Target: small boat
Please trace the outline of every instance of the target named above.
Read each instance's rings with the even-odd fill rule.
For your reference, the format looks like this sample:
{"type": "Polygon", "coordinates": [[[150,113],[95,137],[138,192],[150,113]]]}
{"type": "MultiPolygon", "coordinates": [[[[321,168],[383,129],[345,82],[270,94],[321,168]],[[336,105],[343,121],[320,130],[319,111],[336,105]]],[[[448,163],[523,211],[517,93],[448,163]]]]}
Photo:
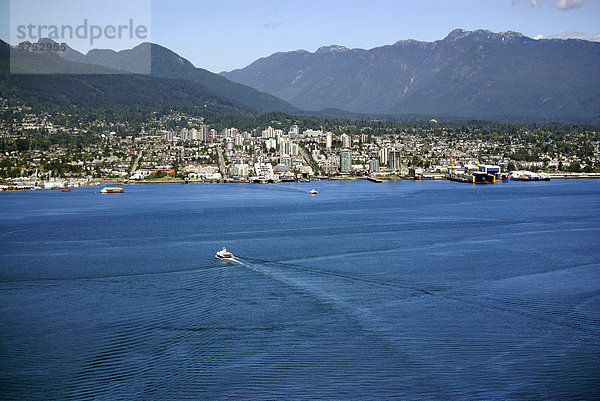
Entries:
{"type": "Polygon", "coordinates": [[[71,190],[71,188],[66,188],[68,189],[62,189],[62,192],[70,192],[71,190]]]}
{"type": "Polygon", "coordinates": [[[317,192],[314,188],[310,190],[309,193],[309,194],[314,195],[318,194],[318,190],[317,192]]]}
{"type": "Polygon", "coordinates": [[[101,193],[122,193],[124,192],[123,188],[119,187],[105,187],[101,189],[101,193]]]}
{"type": "Polygon", "coordinates": [[[215,256],[216,258],[223,259],[233,259],[234,256],[233,255],[231,252],[227,251],[225,247],[224,246],[222,250],[217,252],[215,256]]]}

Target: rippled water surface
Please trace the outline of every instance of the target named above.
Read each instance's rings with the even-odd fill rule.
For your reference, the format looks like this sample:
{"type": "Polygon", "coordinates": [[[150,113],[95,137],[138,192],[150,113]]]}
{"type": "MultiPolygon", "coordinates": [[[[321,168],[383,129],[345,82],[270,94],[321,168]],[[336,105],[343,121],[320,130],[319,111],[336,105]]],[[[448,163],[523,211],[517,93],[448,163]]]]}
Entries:
{"type": "Polygon", "coordinates": [[[0,399],[411,399],[599,399],[600,387],[600,181],[559,181],[476,186],[447,182],[321,182],[276,185],[202,184],[128,185],[124,194],[100,195],[97,188],[76,189],[68,193],[48,191],[0,194],[0,399]],[[224,245],[237,255],[238,262],[217,260],[213,255],[224,245]],[[313,186],[320,192],[314,197],[307,193],[313,186]]]}

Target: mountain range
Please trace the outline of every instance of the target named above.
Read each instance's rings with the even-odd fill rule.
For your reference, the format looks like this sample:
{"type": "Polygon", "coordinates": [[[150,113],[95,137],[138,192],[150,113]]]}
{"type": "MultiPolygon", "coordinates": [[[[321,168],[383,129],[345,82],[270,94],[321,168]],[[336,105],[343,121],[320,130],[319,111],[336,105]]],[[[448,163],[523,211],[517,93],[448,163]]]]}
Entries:
{"type": "Polygon", "coordinates": [[[301,113],[319,111],[328,117],[360,117],[380,115],[384,118],[432,118],[588,122],[600,123],[600,43],[578,40],[534,40],[516,32],[464,31],[457,28],[442,40],[431,42],[404,40],[391,45],[365,50],[333,45],[322,47],[313,53],[302,50],[275,54],[258,60],[243,69],[216,74],[195,66],[183,57],[160,45],[147,43],[122,51],[95,49],[83,54],[71,48],[58,52],[23,52],[0,40],[0,96],[21,96],[24,100],[91,106],[203,106],[215,111],[242,114],[256,114],[274,111],[301,113]],[[10,62],[19,64],[27,74],[9,74],[10,62]]]}
{"type": "Polygon", "coordinates": [[[191,62],[165,47],[155,44],[146,42],[127,50],[117,51],[106,49],[92,49],[85,55],[70,48],[61,55],[65,60],[96,65],[118,70],[142,74],[149,71],[151,76],[161,78],[178,79],[202,84],[210,90],[225,97],[236,101],[262,112],[278,111],[291,112],[296,112],[301,110],[272,95],[238,83],[233,82],[222,76],[194,66],[191,62]]]}
{"type": "Polygon", "coordinates": [[[451,32],[445,39],[432,42],[403,40],[391,45],[369,49],[351,49],[335,45],[322,47],[313,53],[303,50],[277,53],[258,60],[242,69],[220,73],[226,78],[272,94],[306,110],[320,110],[326,108],[336,108],[353,112],[391,114],[424,114],[471,118],[555,120],[598,120],[600,116],[600,43],[581,40],[534,40],[516,32],[494,33],[486,30],[468,31],[458,29],[451,32]]]}
{"type": "Polygon", "coordinates": [[[236,101],[223,96],[198,83],[182,80],[161,78],[138,74],[125,74],[121,71],[97,65],[67,61],[54,52],[30,52],[14,49],[4,42],[0,42],[0,97],[13,99],[30,104],[38,104],[45,108],[49,105],[117,108],[122,107],[153,107],[160,106],[175,107],[202,106],[212,111],[242,114],[256,113],[255,109],[236,101]],[[9,74],[11,64],[18,67],[20,74],[9,74]]]}
{"type": "MultiPolygon", "coordinates": [[[[21,96],[57,102],[102,106],[119,105],[209,105],[232,112],[259,113],[275,111],[298,112],[297,108],[271,95],[232,81],[203,69],[194,67],[189,61],[161,46],[149,43],[143,43],[131,49],[120,51],[93,49],[85,55],[69,47],[65,51],[39,52],[19,50],[0,40],[0,63],[5,90],[21,96]],[[10,64],[18,66],[19,74],[8,74],[10,64]]],[[[52,43],[51,39],[42,39],[37,43],[52,43]]]]}

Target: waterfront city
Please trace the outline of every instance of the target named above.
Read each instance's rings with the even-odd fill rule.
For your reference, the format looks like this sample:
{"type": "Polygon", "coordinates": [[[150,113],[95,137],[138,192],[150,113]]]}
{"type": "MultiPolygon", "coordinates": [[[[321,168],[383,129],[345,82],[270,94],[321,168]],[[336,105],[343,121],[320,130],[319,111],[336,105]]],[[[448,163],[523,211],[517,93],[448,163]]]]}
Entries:
{"type": "Polygon", "coordinates": [[[262,121],[260,125],[246,129],[225,126],[222,122],[213,125],[197,114],[174,111],[152,114],[149,118],[135,123],[110,116],[92,117],[65,113],[36,112],[26,105],[10,106],[5,98],[0,104],[3,117],[0,128],[0,176],[2,189],[25,189],[76,186],[103,181],[138,182],[171,181],[207,181],[272,182],[330,178],[347,179],[374,177],[393,179],[407,178],[444,179],[452,168],[472,168],[482,164],[499,166],[504,173],[517,170],[544,171],[556,177],[595,177],[600,170],[600,134],[593,127],[552,124],[543,125],[439,122],[434,119],[421,123],[391,123],[379,121],[346,122],[319,120],[306,122],[293,120],[290,116],[262,121]]]}

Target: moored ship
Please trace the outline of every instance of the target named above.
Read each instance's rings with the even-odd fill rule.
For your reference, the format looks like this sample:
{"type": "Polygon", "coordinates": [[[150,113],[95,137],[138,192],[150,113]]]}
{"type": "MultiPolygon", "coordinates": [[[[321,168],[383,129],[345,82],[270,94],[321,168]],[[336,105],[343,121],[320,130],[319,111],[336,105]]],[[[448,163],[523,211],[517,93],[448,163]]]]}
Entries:
{"type": "Polygon", "coordinates": [[[510,179],[517,181],[550,181],[550,176],[545,173],[537,173],[529,171],[513,171],[511,175],[510,179]]]}
{"type": "Polygon", "coordinates": [[[488,165],[468,166],[461,169],[456,169],[452,163],[452,168],[447,176],[448,179],[453,181],[477,184],[495,183],[501,181],[507,181],[507,175],[501,173],[501,169],[500,166],[492,165],[488,165]]]}

